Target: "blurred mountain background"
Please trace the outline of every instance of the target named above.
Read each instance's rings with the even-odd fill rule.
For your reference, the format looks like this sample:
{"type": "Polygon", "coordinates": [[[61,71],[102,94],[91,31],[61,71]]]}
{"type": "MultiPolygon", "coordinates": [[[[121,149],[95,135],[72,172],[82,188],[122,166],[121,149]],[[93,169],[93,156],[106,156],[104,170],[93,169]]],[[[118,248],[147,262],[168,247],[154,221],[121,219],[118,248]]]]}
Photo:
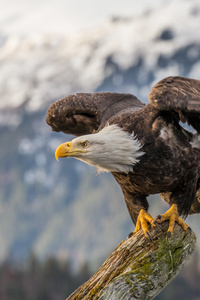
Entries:
{"type": "MultiPolygon", "coordinates": [[[[32,257],[45,265],[45,261],[52,257],[57,260],[53,265],[62,261],[69,261],[72,274],[86,269],[86,277],[95,271],[117,244],[134,229],[127,211],[120,188],[109,173],[97,175],[94,168],[74,159],[64,159],[57,162],[54,157],[54,151],[59,144],[73,137],[53,132],[45,122],[46,111],[52,102],[72,93],[81,92],[107,91],[132,93],[144,102],[148,103],[148,93],[155,82],[169,75],[177,75],[200,79],[200,4],[199,0],[155,1],[141,0],[109,1],[75,0],[41,1],[9,0],[5,3],[1,0],[0,22],[0,206],[0,260],[4,271],[5,265],[16,264],[25,271],[23,262],[32,267],[32,257]]],[[[156,196],[150,196],[149,201],[153,217],[166,210],[168,206],[156,196]]],[[[200,232],[198,216],[191,216],[186,220],[198,237],[200,232]]],[[[28,297],[15,298],[3,295],[2,299],[24,299],[28,297]]],[[[63,299],[56,296],[51,298],[42,294],[44,299],[63,299]]],[[[199,269],[195,269],[194,278],[199,277],[199,269]]],[[[200,262],[196,258],[195,266],[200,262]]]]}

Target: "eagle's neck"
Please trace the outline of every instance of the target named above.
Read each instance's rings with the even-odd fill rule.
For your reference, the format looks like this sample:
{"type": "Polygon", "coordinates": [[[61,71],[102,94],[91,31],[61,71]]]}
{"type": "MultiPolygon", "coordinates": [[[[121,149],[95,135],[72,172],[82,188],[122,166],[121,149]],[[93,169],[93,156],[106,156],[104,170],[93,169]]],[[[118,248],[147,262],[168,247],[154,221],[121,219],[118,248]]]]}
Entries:
{"type": "Polygon", "coordinates": [[[90,143],[93,148],[91,152],[88,151],[87,155],[86,155],[80,159],[87,163],[96,167],[99,172],[122,172],[127,173],[133,170],[134,165],[139,162],[139,158],[145,153],[141,151],[141,145],[137,138],[134,135],[134,133],[130,134],[118,126],[116,125],[108,125],[99,132],[91,135],[88,135],[90,143]]]}

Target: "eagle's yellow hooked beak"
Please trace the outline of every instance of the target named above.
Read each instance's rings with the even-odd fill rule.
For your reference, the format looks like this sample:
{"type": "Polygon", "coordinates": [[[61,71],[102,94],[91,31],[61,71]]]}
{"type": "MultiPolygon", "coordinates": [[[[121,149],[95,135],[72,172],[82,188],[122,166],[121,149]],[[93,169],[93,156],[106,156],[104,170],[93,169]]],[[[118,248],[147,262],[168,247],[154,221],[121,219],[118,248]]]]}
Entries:
{"type": "Polygon", "coordinates": [[[71,152],[72,144],[71,142],[66,142],[68,143],[64,143],[60,145],[59,145],[55,152],[55,157],[58,162],[58,158],[61,157],[65,157],[69,156],[71,152]]]}
{"type": "Polygon", "coordinates": [[[73,146],[72,142],[67,142],[65,143],[64,143],[58,146],[58,147],[55,152],[55,157],[58,162],[58,158],[61,157],[75,156],[80,153],[85,153],[87,152],[81,149],[79,149],[73,146]]]}

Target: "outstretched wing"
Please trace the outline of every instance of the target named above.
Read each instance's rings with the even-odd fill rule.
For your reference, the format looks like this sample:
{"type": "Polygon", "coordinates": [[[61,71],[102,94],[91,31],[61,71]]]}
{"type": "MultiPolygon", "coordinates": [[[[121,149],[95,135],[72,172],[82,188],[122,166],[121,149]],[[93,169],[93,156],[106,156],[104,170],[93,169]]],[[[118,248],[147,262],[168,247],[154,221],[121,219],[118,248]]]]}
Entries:
{"type": "Polygon", "coordinates": [[[149,100],[152,106],[160,110],[167,111],[173,111],[177,112],[180,120],[184,123],[186,122],[199,132],[200,132],[200,81],[198,80],[181,77],[167,77],[156,84],[151,90],[149,94],[149,100]]]}
{"type": "Polygon", "coordinates": [[[46,120],[47,124],[51,126],[53,131],[61,131],[72,134],[77,135],[82,135],[92,133],[97,130],[101,126],[105,125],[111,117],[117,114],[126,109],[131,109],[136,110],[141,108],[145,105],[134,96],[130,94],[126,94],[103,92],[98,93],[79,93],[75,95],[70,95],[63,99],[57,101],[51,104],[47,112],[46,120]]]}

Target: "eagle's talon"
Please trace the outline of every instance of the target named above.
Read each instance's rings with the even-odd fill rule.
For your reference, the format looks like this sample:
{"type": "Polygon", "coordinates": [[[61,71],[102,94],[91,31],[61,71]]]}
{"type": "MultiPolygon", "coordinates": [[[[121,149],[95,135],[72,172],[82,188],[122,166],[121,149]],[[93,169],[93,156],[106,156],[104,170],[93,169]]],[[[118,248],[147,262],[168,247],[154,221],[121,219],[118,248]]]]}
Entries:
{"type": "Polygon", "coordinates": [[[150,222],[151,226],[155,226],[156,225],[152,222],[154,221],[152,217],[145,209],[141,209],[139,213],[138,218],[136,223],[136,227],[134,232],[133,233],[133,234],[137,233],[141,228],[143,230],[143,234],[146,236],[144,237],[151,238],[151,236],[148,229],[148,222],[149,224],[150,222]]]}
{"type": "Polygon", "coordinates": [[[160,215],[155,218],[155,222],[157,223],[161,223],[165,221],[165,220],[169,220],[169,225],[167,235],[167,240],[173,233],[175,222],[177,222],[183,229],[185,231],[189,229],[189,226],[185,223],[184,222],[181,217],[180,217],[178,213],[178,209],[176,204],[173,204],[169,210],[167,211],[162,215],[160,215]]]}
{"type": "Polygon", "coordinates": [[[159,224],[160,224],[165,220],[162,215],[158,215],[154,220],[154,223],[159,224]]]}

